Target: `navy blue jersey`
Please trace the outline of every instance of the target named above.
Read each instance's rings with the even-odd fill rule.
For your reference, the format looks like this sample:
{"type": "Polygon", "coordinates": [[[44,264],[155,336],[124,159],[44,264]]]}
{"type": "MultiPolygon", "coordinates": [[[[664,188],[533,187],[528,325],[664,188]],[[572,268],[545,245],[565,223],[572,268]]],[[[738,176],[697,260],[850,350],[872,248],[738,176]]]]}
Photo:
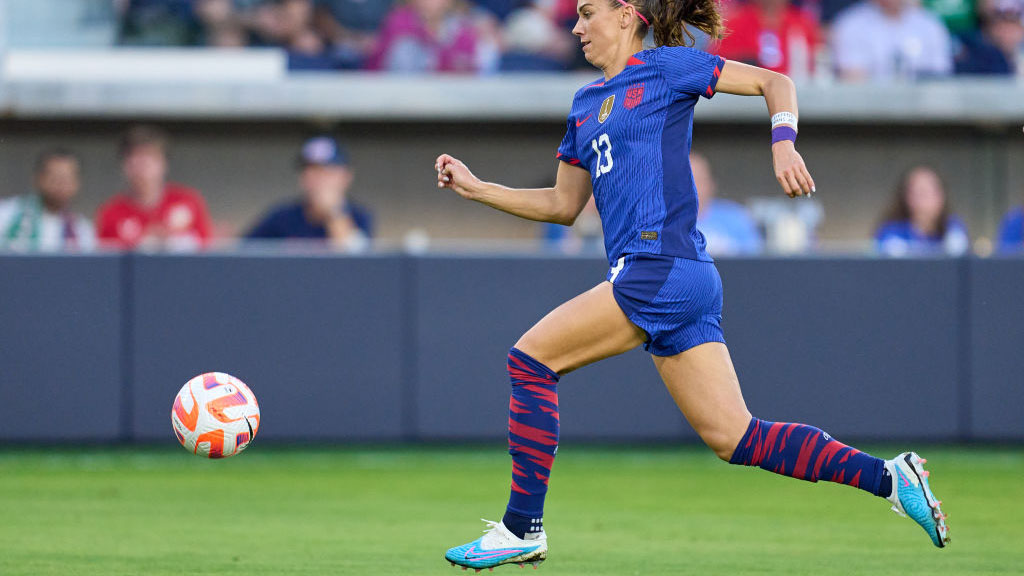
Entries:
{"type": "Polygon", "coordinates": [[[689,162],[694,107],[701,96],[712,98],[725,60],[696,49],[681,47],[660,47],[636,53],[622,72],[611,79],[587,85],[576,93],[568,120],[566,134],[558,151],[558,159],[590,171],[595,199],[603,224],[606,251],[610,264],[626,254],[649,253],[711,262],[705,248],[704,236],[696,229],[697,197],[689,162]]]}
{"type": "MultiPolygon", "coordinates": [[[[303,202],[299,200],[281,204],[275,207],[264,216],[245,237],[252,239],[285,239],[290,238],[307,239],[326,239],[328,235],[326,228],[321,224],[308,222],[303,202]]],[[[370,212],[358,205],[347,202],[343,211],[351,217],[355,226],[369,238],[373,237],[373,224],[370,212]]]]}

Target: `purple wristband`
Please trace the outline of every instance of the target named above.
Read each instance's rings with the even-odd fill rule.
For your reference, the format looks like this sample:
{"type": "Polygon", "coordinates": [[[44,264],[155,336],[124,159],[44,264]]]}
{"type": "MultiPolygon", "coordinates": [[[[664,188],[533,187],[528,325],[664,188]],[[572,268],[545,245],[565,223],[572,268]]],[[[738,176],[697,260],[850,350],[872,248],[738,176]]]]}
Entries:
{"type": "Polygon", "coordinates": [[[797,138],[797,133],[795,129],[789,126],[779,126],[772,129],[772,145],[780,141],[789,140],[795,142],[797,138]]]}

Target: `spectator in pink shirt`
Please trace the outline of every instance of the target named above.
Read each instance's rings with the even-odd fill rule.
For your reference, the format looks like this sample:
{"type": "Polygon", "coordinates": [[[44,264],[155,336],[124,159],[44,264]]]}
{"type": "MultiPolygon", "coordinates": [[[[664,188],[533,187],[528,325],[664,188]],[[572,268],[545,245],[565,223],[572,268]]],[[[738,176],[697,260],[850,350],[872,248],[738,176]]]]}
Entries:
{"type": "Polygon", "coordinates": [[[376,48],[370,58],[368,68],[375,70],[406,72],[477,72],[480,68],[480,59],[478,53],[479,38],[471,15],[456,4],[456,0],[410,0],[407,4],[395,8],[386,19],[380,31],[376,48]]]}

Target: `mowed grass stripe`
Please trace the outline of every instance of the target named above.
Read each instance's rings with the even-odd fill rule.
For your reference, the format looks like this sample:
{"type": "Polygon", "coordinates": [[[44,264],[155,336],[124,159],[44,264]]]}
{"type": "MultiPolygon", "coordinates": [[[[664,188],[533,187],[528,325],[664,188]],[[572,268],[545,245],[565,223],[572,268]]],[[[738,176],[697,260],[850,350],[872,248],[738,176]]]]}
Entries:
{"type": "MultiPolygon", "coordinates": [[[[445,548],[476,538],[483,527],[478,518],[500,519],[507,493],[510,463],[503,447],[295,449],[258,445],[237,458],[207,462],[176,449],[0,450],[0,575],[233,574],[456,574],[442,559],[445,548]]],[[[598,448],[563,445],[554,470],[545,523],[550,539],[550,559],[539,569],[552,575],[705,574],[866,574],[893,573],[1020,574],[1024,568],[1024,530],[1021,526],[1024,467],[1024,449],[923,447],[938,496],[945,501],[954,542],[947,550],[936,550],[918,526],[887,511],[886,503],[856,489],[824,483],[813,485],[757,470],[727,466],[703,448],[598,448]]],[[[871,452],[888,456],[895,451],[875,448],[871,452]]]]}

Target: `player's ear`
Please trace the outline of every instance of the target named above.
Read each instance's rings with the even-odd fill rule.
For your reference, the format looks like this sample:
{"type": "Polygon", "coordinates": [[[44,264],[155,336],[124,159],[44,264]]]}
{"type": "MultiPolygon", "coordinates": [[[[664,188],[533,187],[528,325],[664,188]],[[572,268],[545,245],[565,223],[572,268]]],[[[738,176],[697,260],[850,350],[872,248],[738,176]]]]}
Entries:
{"type": "Polygon", "coordinates": [[[630,12],[631,8],[635,13],[636,9],[632,4],[626,4],[621,11],[622,15],[618,19],[618,25],[624,30],[633,27],[633,12],[630,12]]]}

